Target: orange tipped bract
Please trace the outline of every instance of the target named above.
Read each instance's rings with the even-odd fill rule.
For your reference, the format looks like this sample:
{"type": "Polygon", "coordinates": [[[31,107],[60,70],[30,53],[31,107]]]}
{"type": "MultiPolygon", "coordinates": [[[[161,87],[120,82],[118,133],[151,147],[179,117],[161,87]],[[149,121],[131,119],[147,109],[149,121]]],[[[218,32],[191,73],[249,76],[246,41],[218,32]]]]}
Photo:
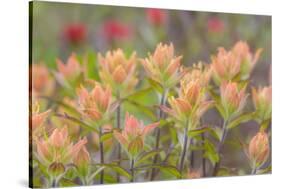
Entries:
{"type": "Polygon", "coordinates": [[[128,113],[126,113],[125,123],[124,130],[120,132],[115,130],[114,132],[114,136],[123,147],[128,153],[129,155],[134,157],[135,156],[144,148],[144,140],[146,135],[150,133],[153,129],[159,125],[159,122],[158,122],[145,126],[142,121],[137,120],[136,118],[128,113]]]}
{"type": "Polygon", "coordinates": [[[101,78],[102,81],[106,84],[110,85],[113,90],[114,93],[122,93],[118,95],[121,95],[126,93],[124,92],[129,92],[135,87],[138,82],[138,80],[136,76],[137,72],[136,71],[137,62],[136,53],[132,53],[130,57],[128,58],[126,57],[124,53],[121,49],[118,49],[114,51],[108,51],[103,57],[100,53],[98,56],[99,63],[100,67],[100,71],[99,74],[101,78]]]}
{"type": "Polygon", "coordinates": [[[158,44],[155,50],[153,55],[149,55],[149,57],[141,60],[141,62],[149,78],[153,80],[162,85],[162,87],[167,88],[173,87],[173,86],[177,84],[184,73],[182,68],[181,70],[181,62],[182,56],[178,56],[176,57],[174,53],[174,47],[172,43],[169,45],[164,44],[164,46],[162,43],[158,44]]]}

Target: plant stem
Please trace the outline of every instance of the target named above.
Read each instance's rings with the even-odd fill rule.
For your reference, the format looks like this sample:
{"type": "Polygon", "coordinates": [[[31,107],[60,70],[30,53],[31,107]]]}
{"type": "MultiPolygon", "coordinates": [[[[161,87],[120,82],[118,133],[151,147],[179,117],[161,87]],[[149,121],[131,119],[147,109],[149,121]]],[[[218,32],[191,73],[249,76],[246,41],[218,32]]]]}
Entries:
{"type": "Polygon", "coordinates": [[[255,167],[253,168],[252,169],[251,174],[254,175],[256,174],[257,170],[257,168],[255,167]]]}
{"type": "MultiPolygon", "coordinates": [[[[224,120],[223,125],[222,136],[217,147],[217,152],[219,155],[220,156],[220,155],[221,149],[223,145],[227,134],[227,130],[228,120],[224,120]]],[[[219,157],[219,159],[217,163],[216,161],[214,168],[213,175],[214,177],[217,173],[220,167],[221,157],[219,157]]]]}
{"type": "MultiPolygon", "coordinates": [[[[194,166],[194,151],[191,151],[190,154],[190,168],[192,169],[194,166]]],[[[194,139],[191,139],[191,145],[194,145],[194,139]]]]}
{"type": "Polygon", "coordinates": [[[188,136],[187,137],[187,133],[188,127],[185,127],[184,130],[184,140],[182,152],[180,159],[179,168],[179,170],[181,174],[183,173],[184,163],[185,157],[188,150],[187,149],[188,143],[190,143],[190,140],[188,136]]]}
{"type": "MultiPolygon", "coordinates": [[[[117,129],[121,129],[121,104],[119,104],[119,107],[118,105],[116,115],[117,117],[117,129]]],[[[117,154],[118,166],[120,166],[121,160],[120,162],[121,158],[121,146],[118,142],[117,147],[117,154]]],[[[117,178],[117,183],[121,182],[120,181],[120,176],[118,172],[116,176],[117,177],[116,180],[117,178]]],[[[117,100],[120,100],[120,94],[121,93],[117,92],[117,100]]]]}
{"type": "MultiPolygon", "coordinates": [[[[204,155],[205,151],[203,147],[202,154],[202,177],[205,177],[206,175],[206,158],[205,160],[204,155]]],[[[202,142],[202,146],[203,146],[205,141],[205,137],[204,133],[201,134],[202,142]]]]}
{"type": "MultiPolygon", "coordinates": [[[[160,128],[156,128],[156,137],[155,150],[158,150],[160,141],[160,128]]],[[[161,97],[160,106],[166,105],[165,104],[166,96],[169,90],[167,88],[163,93],[161,97]]],[[[156,168],[153,168],[151,174],[150,180],[153,181],[155,177],[156,173],[156,168]]],[[[158,160],[158,154],[156,154],[153,159],[153,164],[156,164],[158,160]]],[[[159,112],[159,121],[163,116],[163,112],[160,107],[159,112]]]]}
{"type": "Polygon", "coordinates": [[[132,177],[130,182],[134,182],[134,158],[132,158],[131,161],[130,169],[131,171],[131,175],[132,177]]]}
{"type": "MultiPolygon", "coordinates": [[[[101,141],[102,133],[102,127],[100,127],[99,134],[99,140],[100,154],[100,163],[103,164],[104,162],[104,155],[103,142],[101,141]]],[[[100,184],[103,184],[104,178],[104,171],[102,170],[100,174],[100,184]]]]}

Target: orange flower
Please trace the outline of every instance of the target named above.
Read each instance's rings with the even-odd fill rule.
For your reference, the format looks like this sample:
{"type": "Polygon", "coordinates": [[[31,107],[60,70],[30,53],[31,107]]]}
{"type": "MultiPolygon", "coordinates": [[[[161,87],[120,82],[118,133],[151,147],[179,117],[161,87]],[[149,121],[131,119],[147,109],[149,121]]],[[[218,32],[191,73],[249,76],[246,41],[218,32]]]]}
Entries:
{"type": "Polygon", "coordinates": [[[163,111],[164,111],[174,118],[178,121],[185,125],[188,120],[191,125],[191,126],[195,127],[200,118],[210,107],[213,103],[212,101],[206,99],[205,90],[204,88],[200,86],[200,82],[196,79],[197,80],[189,81],[187,84],[185,80],[181,82],[181,87],[179,92],[179,96],[178,98],[172,97],[169,98],[168,101],[171,108],[165,107],[161,107],[163,111]]]}
{"type": "Polygon", "coordinates": [[[188,170],[187,177],[189,179],[193,179],[202,177],[201,176],[201,175],[200,171],[196,170],[190,170],[189,172],[188,170]]]}
{"type": "Polygon", "coordinates": [[[245,87],[241,89],[238,88],[238,84],[234,82],[224,82],[220,87],[221,103],[225,113],[225,118],[228,118],[232,116],[236,115],[240,113],[244,107],[246,103],[247,96],[245,93],[245,87]]]}
{"type": "Polygon", "coordinates": [[[167,45],[162,45],[162,43],[158,44],[155,50],[153,55],[149,55],[149,57],[141,60],[143,66],[148,76],[148,77],[162,85],[164,88],[168,88],[172,87],[177,84],[180,79],[183,75],[184,73],[180,67],[181,61],[182,56],[175,57],[174,52],[174,48],[173,44],[167,45]]]}
{"type": "Polygon", "coordinates": [[[100,71],[99,73],[102,81],[107,84],[110,85],[114,92],[117,93],[117,92],[126,94],[126,93],[134,88],[138,81],[138,80],[136,76],[136,65],[137,67],[136,53],[132,53],[130,57],[128,59],[124,54],[124,53],[121,49],[117,49],[117,50],[110,52],[109,50],[104,57],[100,54],[98,56],[99,63],[100,67],[100,71]]]}
{"type": "Polygon", "coordinates": [[[46,119],[49,115],[51,111],[52,110],[48,110],[44,112],[39,113],[40,111],[40,107],[38,102],[37,101],[33,103],[32,110],[32,129],[34,132],[44,123],[46,119]]]}
{"type": "Polygon", "coordinates": [[[82,69],[80,64],[75,54],[73,53],[68,59],[66,63],[65,64],[59,59],[56,60],[58,70],[61,75],[66,79],[75,79],[81,73],[82,69]]]}
{"type": "Polygon", "coordinates": [[[213,77],[216,84],[220,84],[223,81],[233,81],[234,79],[238,81],[241,80],[245,80],[249,78],[250,74],[256,63],[258,59],[262,49],[258,49],[254,55],[250,52],[248,44],[245,42],[240,41],[235,44],[235,45],[230,51],[226,51],[223,47],[218,49],[218,53],[217,55],[212,57],[212,63],[213,77]]]}
{"type": "Polygon", "coordinates": [[[76,166],[78,170],[78,171],[81,175],[85,177],[89,172],[90,161],[91,161],[89,152],[88,151],[85,146],[84,144],[82,147],[79,147],[78,151],[76,151],[73,155],[73,162],[76,166]]]}
{"type": "Polygon", "coordinates": [[[267,133],[263,132],[265,131],[260,131],[252,138],[249,144],[248,154],[249,156],[250,161],[253,163],[253,167],[256,168],[257,168],[263,165],[266,161],[268,159],[270,147],[269,146],[269,141],[267,133]]]}
{"type": "Polygon", "coordinates": [[[130,156],[135,156],[143,149],[145,136],[149,133],[156,127],[159,125],[159,122],[154,123],[146,126],[144,126],[143,122],[138,120],[133,116],[126,113],[125,124],[124,130],[121,132],[114,130],[114,136],[127,152],[130,156]]]}
{"type": "Polygon", "coordinates": [[[54,85],[53,81],[50,77],[50,74],[47,67],[43,64],[42,63],[38,64],[32,64],[31,71],[32,77],[31,75],[32,81],[32,92],[39,93],[48,93],[52,91],[54,85]]]}
{"type": "Polygon", "coordinates": [[[252,99],[255,106],[256,111],[258,115],[261,120],[266,120],[270,119],[272,110],[272,87],[270,86],[268,87],[260,88],[257,90],[254,88],[252,88],[252,99]]]}
{"type": "Polygon", "coordinates": [[[36,155],[37,155],[38,160],[44,165],[48,167],[50,165],[55,162],[58,163],[67,164],[72,162],[73,155],[80,151],[81,148],[87,143],[87,139],[85,138],[81,140],[80,140],[74,145],[71,143],[68,134],[67,128],[65,125],[65,127],[61,129],[57,128],[53,131],[50,137],[46,139],[41,139],[36,141],[37,151],[36,155]]]}
{"type": "Polygon", "coordinates": [[[83,114],[84,114],[88,117],[95,120],[100,120],[110,111],[111,99],[111,91],[109,87],[103,88],[100,84],[96,83],[96,86],[91,90],[93,91],[89,92],[82,86],[77,90],[78,98],[79,98],[78,102],[81,110],[83,114]]]}
{"type": "Polygon", "coordinates": [[[204,64],[201,62],[198,63],[193,65],[194,66],[190,69],[187,69],[187,70],[181,82],[183,86],[184,85],[188,85],[188,83],[192,81],[196,81],[199,82],[201,87],[207,87],[209,83],[212,72],[212,70],[208,65],[204,64]]]}

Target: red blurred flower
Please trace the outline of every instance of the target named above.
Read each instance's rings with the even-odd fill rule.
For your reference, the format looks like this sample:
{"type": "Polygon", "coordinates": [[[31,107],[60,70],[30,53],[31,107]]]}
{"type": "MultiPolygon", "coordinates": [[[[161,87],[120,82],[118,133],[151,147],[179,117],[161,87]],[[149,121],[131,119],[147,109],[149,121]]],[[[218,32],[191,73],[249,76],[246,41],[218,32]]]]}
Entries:
{"type": "Polygon", "coordinates": [[[85,41],[87,36],[87,28],[84,24],[80,23],[73,23],[75,24],[70,24],[66,26],[65,27],[63,32],[63,36],[66,41],[74,45],[77,45],[85,41]]]}
{"type": "Polygon", "coordinates": [[[224,23],[220,18],[216,17],[212,17],[208,19],[207,23],[208,31],[214,33],[219,33],[223,31],[224,29],[224,23]]]}
{"type": "Polygon", "coordinates": [[[146,9],[146,13],[148,21],[153,24],[156,25],[160,25],[164,24],[164,23],[166,20],[166,13],[165,11],[160,9],[156,9],[150,8],[151,9],[146,9]]]}
{"type": "Polygon", "coordinates": [[[127,25],[115,20],[109,20],[105,22],[102,27],[103,33],[107,39],[111,40],[114,39],[124,39],[129,37],[131,33],[131,31],[128,25],[127,25]]]}

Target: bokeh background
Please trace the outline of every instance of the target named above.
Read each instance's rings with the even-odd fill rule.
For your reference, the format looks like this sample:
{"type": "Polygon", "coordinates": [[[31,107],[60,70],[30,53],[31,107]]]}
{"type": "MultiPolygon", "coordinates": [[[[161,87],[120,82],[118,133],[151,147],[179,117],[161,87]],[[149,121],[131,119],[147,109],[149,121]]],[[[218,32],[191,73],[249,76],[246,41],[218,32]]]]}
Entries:
{"type": "Polygon", "coordinates": [[[111,49],[121,48],[126,50],[127,52],[136,51],[138,56],[142,57],[146,56],[148,51],[152,52],[156,45],[160,42],[172,42],[174,45],[178,54],[183,56],[183,61],[185,65],[191,65],[195,62],[201,60],[208,63],[211,55],[216,53],[218,47],[222,46],[229,49],[236,41],[241,40],[247,41],[253,51],[258,48],[263,48],[263,52],[259,64],[254,72],[254,77],[260,75],[255,79],[263,84],[267,80],[264,73],[268,68],[271,63],[271,17],[267,16],[221,13],[199,12],[176,10],[165,10],[155,9],[111,6],[63,3],[36,2],[36,6],[33,7],[33,62],[43,61],[51,67],[55,67],[55,61],[56,57],[65,58],[69,56],[72,51],[78,53],[87,51],[104,52],[111,49]]]}
{"type": "MultiPolygon", "coordinates": [[[[101,53],[118,48],[122,49],[128,54],[135,50],[140,58],[146,57],[148,52],[153,52],[156,46],[159,42],[168,43],[172,42],[175,47],[177,55],[183,55],[183,64],[189,66],[199,61],[210,63],[211,55],[215,55],[218,47],[224,47],[229,50],[238,40],[247,41],[253,52],[259,48],[264,49],[256,67],[254,68],[251,79],[251,83],[256,86],[262,86],[269,85],[271,74],[271,40],[272,36],[271,17],[269,16],[222,13],[200,12],[177,10],[165,10],[149,8],[141,8],[95,5],[63,3],[36,2],[33,8],[32,17],[33,26],[32,47],[32,63],[44,62],[51,70],[56,68],[56,59],[59,58],[65,61],[69,55],[73,52],[82,54],[88,52],[101,53]]],[[[232,167],[239,165],[245,167],[249,167],[245,155],[241,150],[240,141],[249,141],[249,137],[256,133],[259,127],[255,122],[249,122],[232,133],[224,150],[230,152],[223,159],[223,163],[232,167]],[[251,128],[246,126],[251,124],[251,128]]],[[[215,112],[209,112],[206,117],[206,122],[213,124],[220,124],[220,120],[216,120],[217,116],[213,116],[215,112]]],[[[242,175],[246,173],[238,173],[242,175]]]]}

